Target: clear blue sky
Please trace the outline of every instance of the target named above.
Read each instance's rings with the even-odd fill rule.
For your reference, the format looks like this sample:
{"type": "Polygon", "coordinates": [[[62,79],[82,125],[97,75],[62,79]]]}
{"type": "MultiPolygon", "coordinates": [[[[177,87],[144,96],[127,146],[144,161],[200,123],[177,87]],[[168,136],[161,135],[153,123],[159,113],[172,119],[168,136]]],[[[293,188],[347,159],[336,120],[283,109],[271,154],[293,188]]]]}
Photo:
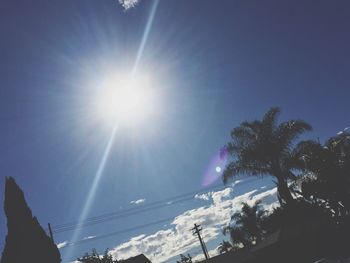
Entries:
{"type": "MultiPolygon", "coordinates": [[[[149,202],[199,189],[208,164],[219,148],[229,140],[230,130],[244,120],[258,118],[272,106],[281,106],[282,112],[281,119],[301,118],[309,122],[315,130],[307,136],[322,140],[349,126],[350,66],[349,1],[303,1],[165,0],[159,2],[139,64],[139,70],[145,70],[157,79],[157,90],[163,95],[159,110],[159,118],[129,131],[125,129],[118,131],[91,206],[89,217],[131,206],[130,201],[144,198],[149,202]]],[[[53,225],[78,220],[111,133],[110,128],[94,120],[87,102],[98,75],[111,65],[128,72],[134,65],[153,3],[151,0],[143,0],[135,7],[125,12],[116,0],[40,0],[34,1],[2,0],[0,4],[0,174],[0,190],[4,187],[4,176],[13,176],[25,192],[28,203],[43,225],[50,221],[53,225]]],[[[108,227],[118,230],[143,222],[175,215],[185,208],[172,208],[136,218],[115,221],[108,227]]],[[[111,247],[131,236],[126,234],[108,241],[101,241],[97,248],[111,247]]],[[[2,212],[0,218],[0,237],[3,242],[6,232],[6,219],[2,212]]],[[[56,237],[59,241],[69,240],[71,233],[56,237]]],[[[88,245],[75,252],[74,256],[96,245],[88,245]]],[[[107,232],[103,226],[96,226],[95,232],[107,232]]],[[[91,229],[80,234],[88,236],[91,229]]]]}

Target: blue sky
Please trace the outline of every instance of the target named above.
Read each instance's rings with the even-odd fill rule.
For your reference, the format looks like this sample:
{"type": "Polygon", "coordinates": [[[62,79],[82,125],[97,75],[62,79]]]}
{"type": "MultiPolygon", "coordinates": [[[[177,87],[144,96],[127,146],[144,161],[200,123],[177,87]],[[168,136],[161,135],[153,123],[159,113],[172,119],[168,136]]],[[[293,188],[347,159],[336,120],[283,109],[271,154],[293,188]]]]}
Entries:
{"type": "MultiPolygon", "coordinates": [[[[118,129],[104,170],[86,216],[90,217],[135,206],[131,201],[142,199],[151,202],[200,189],[209,164],[216,156],[218,149],[228,141],[230,130],[244,120],[258,118],[272,106],[281,106],[282,112],[281,119],[301,118],[309,122],[315,130],[306,136],[323,140],[350,125],[349,110],[349,67],[350,43],[348,10],[350,6],[348,1],[243,1],[170,0],[157,2],[145,0],[126,11],[116,0],[43,0],[33,1],[5,0],[0,3],[0,123],[1,127],[0,148],[0,169],[2,177],[13,176],[25,192],[28,203],[43,225],[49,222],[54,225],[78,220],[82,211],[112,131],[111,126],[95,118],[89,103],[102,77],[109,70],[128,72],[133,69],[153,7],[154,17],[137,65],[139,70],[153,76],[155,89],[160,94],[155,117],[129,129],[118,129]]],[[[144,223],[178,215],[189,209],[207,204],[195,201],[84,229],[79,235],[80,238],[127,228],[144,223]]],[[[99,249],[112,248],[134,236],[152,233],[160,229],[161,225],[88,244],[74,247],[73,258],[94,247],[99,249]]],[[[6,234],[6,217],[0,214],[0,236],[3,241],[6,234]]],[[[238,193],[243,193],[269,183],[260,182],[249,186],[242,186],[238,193]]],[[[72,232],[55,235],[57,241],[71,240],[72,232]]],[[[0,188],[5,186],[2,178],[0,188]]]]}

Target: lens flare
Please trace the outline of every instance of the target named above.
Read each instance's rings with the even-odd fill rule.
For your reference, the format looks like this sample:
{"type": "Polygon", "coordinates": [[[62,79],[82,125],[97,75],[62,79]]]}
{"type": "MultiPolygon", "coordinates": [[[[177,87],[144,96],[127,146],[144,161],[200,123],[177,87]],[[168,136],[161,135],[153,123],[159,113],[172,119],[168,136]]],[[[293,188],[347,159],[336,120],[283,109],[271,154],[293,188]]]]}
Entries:
{"type": "Polygon", "coordinates": [[[221,178],[223,171],[227,163],[228,158],[228,154],[227,150],[222,150],[215,153],[215,154],[212,158],[207,167],[202,181],[202,186],[206,187],[211,185],[215,182],[220,178],[221,178]]]}

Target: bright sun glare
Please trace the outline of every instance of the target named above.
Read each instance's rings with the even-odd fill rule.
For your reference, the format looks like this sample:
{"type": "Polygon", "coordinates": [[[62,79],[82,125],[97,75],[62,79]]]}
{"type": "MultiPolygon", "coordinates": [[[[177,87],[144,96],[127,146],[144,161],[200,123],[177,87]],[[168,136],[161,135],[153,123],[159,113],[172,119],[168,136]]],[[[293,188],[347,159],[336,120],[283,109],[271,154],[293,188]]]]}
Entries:
{"type": "Polygon", "coordinates": [[[108,124],[134,124],[146,119],[154,112],[155,99],[149,76],[138,74],[127,74],[123,75],[117,74],[105,79],[100,87],[97,97],[97,110],[100,117],[107,121],[108,124]]]}

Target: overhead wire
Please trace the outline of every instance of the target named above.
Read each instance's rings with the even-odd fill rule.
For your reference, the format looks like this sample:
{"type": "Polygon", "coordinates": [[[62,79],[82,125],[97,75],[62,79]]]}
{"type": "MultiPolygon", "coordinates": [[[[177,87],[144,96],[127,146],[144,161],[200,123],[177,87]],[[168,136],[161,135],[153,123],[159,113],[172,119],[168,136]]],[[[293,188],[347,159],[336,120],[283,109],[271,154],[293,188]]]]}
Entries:
{"type": "MultiPolygon", "coordinates": [[[[166,206],[170,206],[176,204],[187,201],[193,198],[195,194],[202,194],[208,191],[213,190],[218,190],[226,188],[230,186],[217,185],[215,186],[206,188],[198,190],[175,196],[143,205],[143,206],[126,209],[122,211],[116,211],[108,213],[93,217],[88,218],[82,222],[75,222],[58,225],[52,227],[53,233],[58,234],[63,232],[70,231],[77,229],[80,229],[85,227],[94,225],[121,218],[141,213],[151,211],[149,210],[159,209],[166,206]]],[[[239,183],[239,185],[250,183],[257,179],[251,179],[239,183]]]]}
{"type": "MultiPolygon", "coordinates": [[[[64,246],[70,246],[88,242],[104,238],[115,235],[119,234],[133,231],[139,229],[154,225],[162,223],[173,220],[175,218],[173,217],[168,217],[166,218],[148,223],[129,228],[116,231],[112,232],[97,236],[94,236],[90,238],[87,238],[76,241],[69,242],[64,246]]],[[[251,180],[249,181],[245,183],[247,183],[253,181],[251,180]]]]}

